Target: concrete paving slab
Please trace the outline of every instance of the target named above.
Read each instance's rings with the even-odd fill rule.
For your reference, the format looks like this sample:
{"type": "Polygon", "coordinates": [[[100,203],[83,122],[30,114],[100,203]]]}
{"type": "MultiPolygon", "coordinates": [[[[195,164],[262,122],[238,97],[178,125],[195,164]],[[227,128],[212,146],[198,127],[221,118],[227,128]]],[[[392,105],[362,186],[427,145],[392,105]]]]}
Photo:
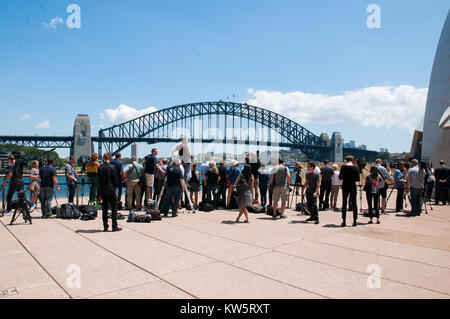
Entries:
{"type": "Polygon", "coordinates": [[[381,255],[404,259],[442,267],[450,268],[450,252],[428,248],[421,246],[417,247],[412,245],[384,240],[377,239],[374,244],[374,239],[357,234],[341,233],[325,238],[319,239],[318,242],[326,243],[335,246],[349,248],[381,255]]]}
{"type": "Polygon", "coordinates": [[[228,299],[239,299],[243,298],[262,299],[276,299],[283,298],[292,299],[315,298],[320,298],[320,296],[311,293],[273,280],[220,262],[211,264],[180,272],[164,275],[164,278],[191,292],[200,298],[210,298],[215,299],[219,298],[228,299]]]}
{"type": "Polygon", "coordinates": [[[107,293],[95,296],[90,297],[89,299],[155,299],[194,299],[193,297],[185,293],[180,290],[173,287],[164,282],[160,281],[156,281],[147,283],[127,288],[122,289],[107,293]]]}
{"type": "MultiPolygon", "coordinates": [[[[18,225],[8,226],[21,240],[37,259],[70,294],[73,298],[80,298],[115,290],[144,282],[157,279],[153,276],[115,256],[70,230],[51,220],[34,219],[32,226],[18,225]],[[76,270],[70,266],[80,269],[80,287],[76,287],[76,281],[72,281],[76,270]]],[[[102,236],[109,236],[113,240],[114,233],[106,233],[102,236]]]]}
{"type": "Polygon", "coordinates": [[[414,286],[435,291],[441,293],[446,294],[450,297],[450,280],[442,280],[442,278],[450,278],[450,269],[437,266],[425,265],[420,263],[367,253],[351,249],[338,247],[316,242],[302,241],[278,247],[276,251],[300,257],[309,260],[346,269],[365,274],[369,265],[379,265],[381,272],[381,277],[414,286]]]}
{"type": "MultiPolygon", "coordinates": [[[[37,218],[32,226],[18,224],[10,228],[51,275],[64,287],[68,276],[67,265],[75,260],[82,262],[82,288],[79,292],[68,290],[75,298],[190,298],[317,298],[321,297],[340,298],[448,298],[448,283],[441,278],[447,278],[450,267],[450,253],[447,249],[450,238],[450,207],[434,206],[429,214],[414,218],[398,217],[391,213],[381,216],[382,225],[366,225],[368,218],[359,215],[359,225],[356,229],[351,227],[340,228],[341,214],[334,212],[320,212],[321,225],[305,224],[306,216],[300,216],[295,211],[287,210],[288,219],[272,221],[268,215],[250,214],[250,224],[233,224],[238,211],[220,211],[192,214],[187,211],[174,219],[170,218],[148,224],[129,224],[122,220],[123,231],[118,233],[102,233],[101,217],[94,221],[41,220],[37,218]],[[381,266],[382,289],[368,289],[366,284],[368,275],[364,266],[373,260],[381,266]]],[[[27,254],[21,245],[15,245],[6,241],[0,248],[0,261],[9,254],[7,267],[14,282],[22,280],[21,271],[34,263],[26,259],[27,254]]],[[[24,277],[24,286],[28,284],[30,294],[11,295],[10,298],[58,298],[47,285],[48,277],[24,277]]],[[[391,211],[395,202],[391,199],[388,207],[391,211]]],[[[10,216],[1,218],[2,223],[9,221],[10,216]]]]}
{"type": "Polygon", "coordinates": [[[56,222],[61,223],[70,228],[74,231],[84,235],[99,245],[136,264],[154,274],[158,275],[168,273],[198,266],[213,262],[213,259],[194,253],[160,241],[145,235],[145,231],[152,233],[152,229],[160,227],[159,223],[143,224],[133,224],[133,228],[127,227],[131,224],[122,223],[122,226],[127,230],[114,234],[115,239],[111,241],[111,236],[102,232],[94,232],[102,226],[102,222],[98,220],[86,222],[80,221],[73,221],[59,220],[56,222]]]}
{"type": "Polygon", "coordinates": [[[446,238],[441,237],[401,231],[400,230],[392,231],[392,229],[387,229],[382,227],[378,227],[371,225],[364,228],[361,227],[349,229],[346,233],[372,238],[374,241],[379,240],[383,240],[391,242],[395,242],[422,247],[437,249],[441,250],[450,251],[450,240],[446,238]]]}
{"type": "Polygon", "coordinates": [[[321,295],[330,298],[363,298],[367,299],[378,298],[447,298],[448,296],[443,294],[394,282],[381,278],[381,283],[380,288],[368,288],[367,282],[370,274],[365,275],[351,271],[329,266],[321,263],[306,260],[296,257],[274,252],[270,253],[238,261],[233,264],[285,283],[289,283],[304,289],[321,295]],[[285,265],[283,268],[279,265],[285,265]]]}
{"type": "Polygon", "coordinates": [[[195,219],[190,219],[189,221],[176,219],[170,220],[169,223],[173,224],[200,232],[232,240],[249,244],[268,249],[291,242],[294,240],[298,240],[298,236],[294,236],[290,237],[283,234],[277,234],[273,232],[266,232],[268,231],[253,228],[247,224],[230,222],[226,221],[218,222],[213,220],[201,218],[197,218],[195,219]]]}
{"type": "Polygon", "coordinates": [[[260,254],[265,252],[267,250],[253,246],[244,243],[240,243],[233,241],[202,233],[172,224],[161,222],[158,227],[151,228],[147,227],[142,228],[137,224],[129,224],[125,226],[135,230],[141,230],[143,234],[145,234],[153,238],[156,238],[174,245],[202,255],[207,257],[226,262],[260,254]]]}
{"type": "Polygon", "coordinates": [[[0,224],[0,267],[2,270],[0,277],[0,299],[19,298],[17,299],[28,298],[69,298],[62,288],[50,277],[6,229],[3,224],[0,224]]]}

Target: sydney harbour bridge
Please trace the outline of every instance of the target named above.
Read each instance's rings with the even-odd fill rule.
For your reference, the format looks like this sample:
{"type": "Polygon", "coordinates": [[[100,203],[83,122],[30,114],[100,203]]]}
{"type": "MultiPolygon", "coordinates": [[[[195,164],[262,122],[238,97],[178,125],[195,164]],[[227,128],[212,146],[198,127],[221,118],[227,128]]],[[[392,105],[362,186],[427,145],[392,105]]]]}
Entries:
{"type": "Polygon", "coordinates": [[[256,148],[263,147],[269,147],[289,148],[293,150],[299,150],[306,155],[309,159],[320,160],[342,161],[346,155],[353,155],[358,158],[370,161],[377,157],[378,152],[368,150],[348,148],[343,148],[343,140],[339,132],[334,132],[331,139],[326,133],[316,135],[298,123],[279,114],[263,108],[241,103],[219,101],[194,103],[170,107],[100,130],[97,136],[91,136],[89,117],[85,115],[79,115],[75,122],[73,136],[0,136],[0,144],[14,144],[39,148],[70,148],[73,156],[87,155],[92,151],[94,142],[98,144],[98,153],[108,152],[113,153],[122,151],[133,143],[139,143],[144,142],[149,144],[178,142],[183,137],[188,137],[193,143],[220,144],[224,146],[237,145],[248,145],[256,148]]]}

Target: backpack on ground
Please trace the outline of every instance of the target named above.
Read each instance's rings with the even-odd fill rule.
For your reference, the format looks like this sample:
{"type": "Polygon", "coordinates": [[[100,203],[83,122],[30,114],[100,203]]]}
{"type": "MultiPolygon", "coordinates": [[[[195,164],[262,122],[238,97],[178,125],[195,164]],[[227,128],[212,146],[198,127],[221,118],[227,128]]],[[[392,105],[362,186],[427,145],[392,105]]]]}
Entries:
{"type": "Polygon", "coordinates": [[[57,206],[56,206],[52,208],[51,211],[54,216],[55,214],[57,218],[61,218],[61,208],[57,206]]]}
{"type": "Polygon", "coordinates": [[[134,211],[130,211],[128,215],[128,219],[127,222],[144,223],[150,223],[152,220],[152,216],[149,214],[136,214],[136,212],[134,211]]]}
{"type": "Polygon", "coordinates": [[[214,205],[210,204],[211,203],[206,203],[202,202],[201,204],[200,202],[199,209],[200,211],[209,212],[214,210],[214,205]]]}
{"type": "Polygon", "coordinates": [[[148,214],[137,214],[136,217],[135,222],[142,223],[150,223],[152,220],[152,216],[148,214]]]}
{"type": "Polygon", "coordinates": [[[87,221],[88,220],[93,220],[97,218],[98,214],[98,213],[95,207],[94,206],[86,205],[82,205],[78,207],[81,214],[81,218],[79,219],[87,221]]]}
{"type": "Polygon", "coordinates": [[[297,203],[296,207],[296,211],[301,212],[302,210],[302,203],[297,203]]]}
{"type": "Polygon", "coordinates": [[[129,212],[127,222],[135,222],[136,216],[136,212],[132,210],[132,211],[129,212]]]}
{"type": "Polygon", "coordinates": [[[263,206],[257,205],[259,206],[251,206],[247,207],[247,210],[251,213],[260,214],[265,212],[266,208],[263,206]]]}
{"type": "MultiPolygon", "coordinates": [[[[269,215],[273,216],[273,207],[271,206],[267,206],[266,211],[267,215],[269,215]]],[[[280,216],[281,214],[281,208],[279,208],[281,207],[277,208],[277,214],[275,215],[280,216]]]]}
{"type": "Polygon", "coordinates": [[[149,209],[147,212],[147,214],[151,216],[151,219],[157,221],[162,219],[161,216],[161,214],[159,210],[153,209],[149,209]]]}
{"type": "Polygon", "coordinates": [[[69,204],[63,204],[61,207],[61,218],[64,219],[79,219],[81,215],[80,213],[74,204],[69,204]]]}
{"type": "Polygon", "coordinates": [[[227,205],[227,209],[235,209],[239,208],[237,201],[238,196],[238,192],[237,191],[233,191],[230,198],[230,202],[228,206],[227,205]]]}

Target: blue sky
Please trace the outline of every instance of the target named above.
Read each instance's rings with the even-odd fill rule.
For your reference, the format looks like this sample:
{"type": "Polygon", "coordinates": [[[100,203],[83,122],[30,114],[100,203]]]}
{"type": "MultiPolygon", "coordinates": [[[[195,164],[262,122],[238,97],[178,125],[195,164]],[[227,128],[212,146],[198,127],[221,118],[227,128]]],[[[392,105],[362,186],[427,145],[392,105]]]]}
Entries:
{"type": "Polygon", "coordinates": [[[95,136],[101,125],[107,127],[120,120],[101,116],[108,109],[113,110],[123,104],[138,111],[150,107],[162,108],[185,103],[225,99],[234,95],[237,102],[250,101],[286,114],[315,133],[341,131],[346,141],[356,140],[356,144],[366,144],[371,150],[386,147],[392,151],[409,151],[412,137],[411,128],[418,123],[425,106],[427,88],[435,52],[444,21],[449,9],[449,2],[445,0],[421,1],[372,1],[350,0],[339,1],[197,0],[186,1],[52,0],[1,0],[0,9],[0,134],[70,135],[76,113],[90,114],[95,136]],[[78,4],[81,9],[81,29],[68,29],[66,7],[72,3],[78,4]],[[372,2],[381,8],[381,29],[369,29],[365,23],[369,14],[365,10],[372,2]],[[54,17],[62,19],[53,28],[48,25],[54,17]]]}

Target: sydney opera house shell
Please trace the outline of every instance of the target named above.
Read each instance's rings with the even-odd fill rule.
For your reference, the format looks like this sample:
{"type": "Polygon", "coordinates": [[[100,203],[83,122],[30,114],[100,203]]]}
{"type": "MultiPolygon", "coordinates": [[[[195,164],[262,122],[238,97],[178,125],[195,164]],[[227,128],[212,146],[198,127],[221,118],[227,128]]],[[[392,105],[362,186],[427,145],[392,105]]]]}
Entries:
{"type": "Polygon", "coordinates": [[[449,11],[443,28],[437,49],[430,79],[427,101],[424,119],[423,133],[421,149],[421,157],[423,161],[432,161],[435,168],[441,159],[446,161],[450,166],[450,133],[449,118],[450,94],[450,11],[449,11]]]}

